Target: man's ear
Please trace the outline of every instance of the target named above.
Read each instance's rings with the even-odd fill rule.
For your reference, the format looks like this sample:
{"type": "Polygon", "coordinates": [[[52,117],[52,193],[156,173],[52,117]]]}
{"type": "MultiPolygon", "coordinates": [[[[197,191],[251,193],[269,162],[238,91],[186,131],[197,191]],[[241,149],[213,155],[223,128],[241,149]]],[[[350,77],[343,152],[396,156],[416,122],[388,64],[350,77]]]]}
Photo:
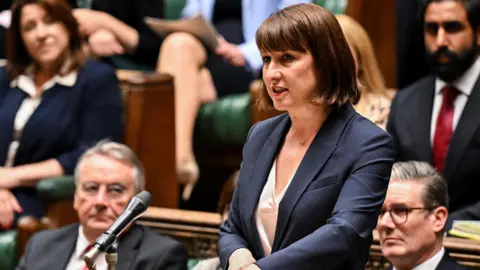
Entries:
{"type": "Polygon", "coordinates": [[[437,233],[441,232],[444,228],[448,217],[448,211],[445,206],[440,206],[433,210],[431,215],[432,219],[432,223],[434,232],[437,233]]]}
{"type": "Polygon", "coordinates": [[[80,204],[79,202],[80,200],[77,193],[78,193],[76,189],[74,195],[74,199],[73,206],[74,210],[78,211],[79,206],[80,204]]]}

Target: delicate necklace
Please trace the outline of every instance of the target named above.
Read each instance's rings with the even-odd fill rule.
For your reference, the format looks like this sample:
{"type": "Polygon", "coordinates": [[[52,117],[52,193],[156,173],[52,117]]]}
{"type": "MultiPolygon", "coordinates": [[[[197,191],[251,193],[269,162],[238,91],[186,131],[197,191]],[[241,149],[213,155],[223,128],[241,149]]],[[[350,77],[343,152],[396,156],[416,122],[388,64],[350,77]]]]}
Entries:
{"type": "Polygon", "coordinates": [[[295,138],[295,139],[298,143],[300,146],[304,146],[306,143],[307,142],[311,139],[316,135],[318,131],[316,132],[314,132],[310,137],[303,141],[298,140],[300,139],[295,138]]]}

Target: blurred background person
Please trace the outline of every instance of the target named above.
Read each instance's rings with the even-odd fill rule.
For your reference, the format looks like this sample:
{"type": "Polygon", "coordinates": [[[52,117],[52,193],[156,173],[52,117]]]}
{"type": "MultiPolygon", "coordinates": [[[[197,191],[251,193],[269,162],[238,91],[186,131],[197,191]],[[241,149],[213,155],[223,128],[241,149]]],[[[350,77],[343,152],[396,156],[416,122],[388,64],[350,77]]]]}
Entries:
{"type": "Polygon", "coordinates": [[[183,17],[188,18],[200,13],[211,22],[221,36],[219,40],[219,45],[215,52],[208,49],[195,37],[185,32],[179,32],[173,33],[166,37],[161,47],[157,70],[161,72],[173,75],[175,88],[176,146],[176,160],[178,177],[181,183],[186,184],[183,195],[183,199],[188,199],[195,184],[199,177],[199,169],[193,151],[193,133],[196,116],[201,104],[211,102],[220,97],[231,94],[248,92],[251,81],[255,78],[261,67],[262,61],[254,37],[256,29],[270,14],[284,7],[295,3],[310,2],[306,0],[257,1],[249,0],[211,0],[207,1],[193,0],[188,0],[183,11],[183,17]]]}
{"type": "Polygon", "coordinates": [[[9,29],[7,42],[8,62],[6,67],[0,68],[0,224],[4,229],[13,225],[20,215],[29,215],[39,218],[43,216],[42,201],[36,196],[35,183],[44,178],[72,174],[78,158],[86,148],[107,137],[117,142],[123,140],[123,113],[121,93],[115,71],[107,65],[91,60],[86,60],[82,47],[82,41],[77,23],[66,3],[61,0],[16,0],[12,8],[12,21],[9,29]]]}
{"type": "Polygon", "coordinates": [[[85,0],[83,5],[75,5],[74,14],[80,25],[81,33],[88,38],[88,50],[95,56],[100,57],[114,65],[123,65],[122,68],[150,70],[155,70],[162,38],[152,31],[144,21],[144,17],[163,18],[164,8],[164,0],[143,0],[139,1],[131,0],[85,0]]]}
{"type": "Polygon", "coordinates": [[[467,269],[457,264],[446,252],[443,246],[443,241],[448,212],[448,197],[447,184],[438,171],[426,162],[410,161],[406,162],[398,162],[393,165],[391,177],[386,197],[380,214],[378,218],[377,229],[379,234],[382,253],[393,265],[393,269],[398,270],[422,269],[429,270],[460,270],[467,269]]]}
{"type": "Polygon", "coordinates": [[[335,15],[342,29],[355,60],[356,72],[361,93],[361,98],[355,108],[360,114],[378,125],[384,129],[386,128],[391,101],[394,95],[394,91],[390,90],[386,87],[384,79],[379,67],[375,54],[374,48],[366,30],[356,21],[352,18],[346,15],[335,15]]]}
{"type": "Polygon", "coordinates": [[[251,128],[243,150],[243,158],[238,181],[231,204],[228,219],[221,225],[218,251],[223,269],[319,269],[364,269],[369,256],[372,235],[386,192],[394,157],[394,143],[387,133],[357,113],[351,105],[357,103],[360,96],[355,71],[355,64],[351,51],[335,16],[325,8],[312,4],[298,4],[278,11],[265,20],[256,33],[256,40],[262,56],[264,89],[260,92],[259,105],[263,108],[274,108],[285,113],[258,123],[251,128]]]}

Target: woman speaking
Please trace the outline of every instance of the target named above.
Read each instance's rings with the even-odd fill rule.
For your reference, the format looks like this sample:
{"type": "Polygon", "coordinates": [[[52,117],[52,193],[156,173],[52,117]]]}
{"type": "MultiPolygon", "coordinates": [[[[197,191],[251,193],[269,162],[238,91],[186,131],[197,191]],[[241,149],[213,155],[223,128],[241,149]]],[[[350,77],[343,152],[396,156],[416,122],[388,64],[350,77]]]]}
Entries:
{"type": "Polygon", "coordinates": [[[356,113],[352,105],[358,102],[360,95],[357,85],[354,60],[345,38],[335,16],[322,7],[311,4],[299,4],[278,11],[265,20],[256,33],[256,41],[262,55],[264,89],[261,94],[259,105],[264,108],[273,107],[286,113],[259,123],[251,128],[243,152],[243,160],[228,219],[221,227],[218,250],[223,269],[338,269],[363,270],[367,261],[374,227],[386,193],[394,155],[393,141],[388,134],[368,120],[356,113]]]}

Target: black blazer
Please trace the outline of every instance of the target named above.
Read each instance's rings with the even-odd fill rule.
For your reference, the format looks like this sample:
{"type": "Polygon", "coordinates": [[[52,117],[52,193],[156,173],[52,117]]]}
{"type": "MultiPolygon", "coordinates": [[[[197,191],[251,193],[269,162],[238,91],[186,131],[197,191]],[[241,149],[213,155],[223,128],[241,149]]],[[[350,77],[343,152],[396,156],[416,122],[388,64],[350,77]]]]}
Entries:
{"type": "MultiPolygon", "coordinates": [[[[86,149],[102,139],[108,138],[114,141],[122,142],[124,129],[123,120],[123,104],[118,81],[114,70],[108,65],[95,61],[88,61],[80,68],[75,85],[71,87],[64,86],[57,84],[43,94],[41,102],[24,127],[19,146],[14,161],[14,166],[34,163],[43,161],[53,158],[57,159],[66,174],[73,174],[78,158],[86,149]]],[[[0,166],[5,165],[9,146],[13,139],[14,120],[19,107],[28,94],[16,87],[10,87],[10,80],[4,68],[0,71],[0,166]]],[[[42,216],[41,202],[36,196],[34,188],[18,188],[12,190],[23,209],[25,215],[42,216]]]]}
{"type": "MultiPolygon", "coordinates": [[[[466,270],[469,269],[465,267],[458,264],[454,259],[449,256],[447,252],[445,252],[441,260],[437,266],[434,270],[466,270]]],[[[392,267],[388,268],[388,270],[392,270],[393,269],[393,265],[392,267]]]]}
{"type": "MultiPolygon", "coordinates": [[[[165,236],[162,236],[153,232],[146,227],[135,225],[120,239],[117,251],[118,257],[118,261],[116,265],[116,270],[151,270],[155,269],[162,270],[186,270],[188,256],[186,251],[181,244],[165,236]]],[[[66,268],[75,249],[79,225],[75,224],[58,229],[43,231],[31,237],[27,245],[25,252],[16,270],[41,270],[45,269],[54,270],[62,270],[66,268]]]]}
{"type": "Polygon", "coordinates": [[[340,269],[363,270],[368,259],[372,231],[376,224],[379,211],[383,203],[388,184],[394,157],[393,142],[389,135],[374,124],[356,113],[351,105],[347,104],[333,111],[320,129],[306,153],[280,204],[275,236],[271,255],[265,257],[256,228],[255,213],[259,199],[273,162],[291,124],[289,114],[284,114],[259,123],[252,127],[243,150],[243,160],[228,219],[221,227],[218,249],[223,268],[227,269],[229,256],[238,248],[248,248],[257,260],[256,264],[263,270],[272,269],[340,269]]]}
{"type": "MultiPolygon", "coordinates": [[[[447,155],[443,173],[447,182],[450,200],[449,205],[450,214],[447,229],[451,228],[451,222],[458,219],[475,220],[480,220],[480,197],[477,193],[480,189],[480,168],[479,164],[480,152],[480,80],[477,80],[454,132],[447,155]]],[[[427,162],[433,165],[433,156],[430,137],[431,123],[435,84],[435,76],[428,76],[418,81],[409,87],[398,92],[392,103],[387,129],[394,138],[398,152],[397,160],[401,161],[414,160],[427,162]]]]}

